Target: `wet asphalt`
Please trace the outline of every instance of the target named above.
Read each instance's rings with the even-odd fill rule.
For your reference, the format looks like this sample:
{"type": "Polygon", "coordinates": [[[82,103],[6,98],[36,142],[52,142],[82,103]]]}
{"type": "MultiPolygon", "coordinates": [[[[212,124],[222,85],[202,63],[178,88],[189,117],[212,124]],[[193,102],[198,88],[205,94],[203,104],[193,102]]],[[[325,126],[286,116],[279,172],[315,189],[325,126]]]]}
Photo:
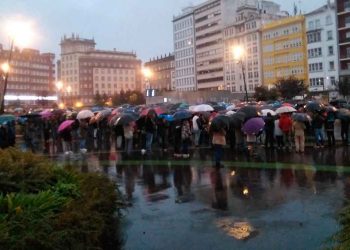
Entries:
{"type": "Polygon", "coordinates": [[[324,148],[307,148],[303,155],[290,151],[266,149],[260,147],[254,152],[236,152],[226,148],[221,168],[213,168],[212,151],[208,148],[192,149],[190,159],[178,159],[173,157],[172,152],[155,151],[150,155],[141,155],[138,151],[127,157],[118,152],[88,154],[83,158],[63,157],[66,161],[71,161],[84,172],[98,172],[105,173],[120,186],[130,206],[126,210],[123,222],[125,249],[320,249],[330,246],[330,237],[340,228],[336,218],[350,196],[350,147],[324,148]]]}

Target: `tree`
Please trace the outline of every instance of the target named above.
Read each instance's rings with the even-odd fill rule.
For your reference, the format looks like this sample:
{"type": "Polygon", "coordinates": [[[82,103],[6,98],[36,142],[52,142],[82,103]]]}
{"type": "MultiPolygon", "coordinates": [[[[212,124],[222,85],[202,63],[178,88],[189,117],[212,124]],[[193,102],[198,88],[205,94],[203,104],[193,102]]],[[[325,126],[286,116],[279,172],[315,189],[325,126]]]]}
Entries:
{"type": "Polygon", "coordinates": [[[271,88],[270,91],[267,87],[263,86],[260,86],[255,88],[254,99],[255,97],[256,101],[264,101],[273,100],[277,100],[279,96],[278,90],[275,88],[271,88]]]}
{"type": "Polygon", "coordinates": [[[276,85],[277,90],[283,98],[288,99],[292,99],[296,96],[305,94],[307,91],[307,87],[305,86],[303,81],[298,79],[293,76],[289,76],[291,77],[280,79],[276,85]]]}
{"type": "Polygon", "coordinates": [[[267,101],[269,98],[269,92],[268,88],[263,86],[260,86],[255,88],[255,92],[253,97],[257,100],[255,101],[267,101]]]}
{"type": "Polygon", "coordinates": [[[96,93],[96,95],[94,97],[94,105],[99,106],[103,106],[104,104],[102,96],[98,93],[96,93]]]}

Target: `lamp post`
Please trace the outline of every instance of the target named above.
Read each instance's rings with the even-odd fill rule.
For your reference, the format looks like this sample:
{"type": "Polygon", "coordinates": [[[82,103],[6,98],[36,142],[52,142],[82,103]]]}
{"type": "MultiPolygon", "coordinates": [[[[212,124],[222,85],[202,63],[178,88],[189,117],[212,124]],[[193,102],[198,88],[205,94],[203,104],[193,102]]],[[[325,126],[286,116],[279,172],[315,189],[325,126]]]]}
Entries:
{"type": "Polygon", "coordinates": [[[72,87],[71,86],[67,86],[67,89],[66,90],[68,94],[69,100],[69,105],[72,105],[73,101],[72,103],[71,91],[72,93],[72,87]]]}
{"type": "Polygon", "coordinates": [[[242,46],[235,46],[232,51],[233,57],[234,60],[238,62],[237,63],[241,65],[243,80],[245,92],[245,99],[247,103],[249,101],[247,87],[245,73],[245,66],[243,60],[244,55],[244,51],[242,46]]]}
{"type": "MultiPolygon", "coordinates": [[[[148,94],[147,95],[149,89],[150,90],[152,89],[151,84],[151,78],[153,75],[153,73],[151,69],[149,68],[143,68],[142,71],[143,77],[144,75],[144,79],[146,86],[146,97],[148,94]]],[[[154,93],[151,93],[151,97],[152,95],[154,93]]]]}
{"type": "Polygon", "coordinates": [[[3,114],[4,112],[5,96],[7,88],[8,82],[9,73],[10,69],[10,65],[12,58],[13,49],[14,45],[14,39],[12,39],[11,42],[10,50],[8,59],[6,63],[3,63],[1,67],[3,72],[5,73],[4,79],[4,83],[2,91],[0,107],[0,114],[3,114]]]}

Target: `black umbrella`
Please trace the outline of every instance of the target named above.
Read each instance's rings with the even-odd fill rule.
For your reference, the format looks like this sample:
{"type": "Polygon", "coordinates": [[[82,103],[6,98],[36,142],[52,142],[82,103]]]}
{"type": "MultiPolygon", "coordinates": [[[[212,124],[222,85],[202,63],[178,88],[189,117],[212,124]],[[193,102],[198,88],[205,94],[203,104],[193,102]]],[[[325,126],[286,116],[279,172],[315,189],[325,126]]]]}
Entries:
{"type": "Polygon", "coordinates": [[[292,119],[295,121],[304,122],[311,121],[311,120],[310,116],[304,113],[295,113],[292,115],[292,119]]]}
{"type": "Polygon", "coordinates": [[[337,118],[341,120],[350,120],[350,111],[347,109],[342,108],[338,110],[336,114],[337,118]]]}
{"type": "Polygon", "coordinates": [[[324,107],[321,103],[315,102],[309,102],[305,105],[305,109],[310,112],[320,112],[324,107]]]}
{"type": "Polygon", "coordinates": [[[250,118],[258,117],[259,115],[258,108],[255,106],[245,106],[243,107],[238,111],[244,113],[246,117],[244,118],[247,120],[252,119],[250,118]]]}
{"type": "Polygon", "coordinates": [[[226,108],[223,106],[218,105],[214,105],[213,108],[215,112],[226,111],[226,108]]]}
{"type": "Polygon", "coordinates": [[[230,124],[232,127],[240,129],[241,128],[243,123],[246,119],[246,117],[245,113],[243,113],[239,111],[240,112],[238,112],[234,114],[229,117],[230,119],[230,124]]]}
{"type": "Polygon", "coordinates": [[[123,125],[121,126],[127,125],[132,122],[136,121],[138,119],[129,114],[124,114],[119,118],[117,119],[114,125],[118,126],[119,125],[123,125]]]}
{"type": "Polygon", "coordinates": [[[177,111],[173,116],[174,120],[183,120],[188,119],[192,117],[192,113],[188,111],[177,111]]]}
{"type": "Polygon", "coordinates": [[[229,129],[230,124],[230,120],[228,116],[220,115],[218,116],[217,116],[211,121],[211,125],[210,127],[212,131],[217,132],[221,131],[222,129],[227,130],[229,129]]]}

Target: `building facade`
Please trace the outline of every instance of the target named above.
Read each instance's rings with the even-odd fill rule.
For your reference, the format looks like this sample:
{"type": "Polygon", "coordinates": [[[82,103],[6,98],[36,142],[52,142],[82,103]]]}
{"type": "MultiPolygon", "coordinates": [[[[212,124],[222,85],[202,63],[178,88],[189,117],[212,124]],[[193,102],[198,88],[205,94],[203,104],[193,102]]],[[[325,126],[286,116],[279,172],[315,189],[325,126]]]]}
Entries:
{"type": "Polygon", "coordinates": [[[175,60],[174,55],[171,54],[163,56],[152,59],[144,64],[144,67],[148,68],[152,73],[152,75],[149,80],[148,78],[148,84],[151,86],[145,86],[145,87],[150,89],[165,90],[169,91],[174,89],[174,80],[175,64],[174,66],[175,60]]]}
{"type": "MultiPolygon", "coordinates": [[[[10,62],[10,69],[8,79],[6,95],[7,97],[11,96],[10,100],[15,100],[34,101],[38,97],[46,97],[54,95],[55,73],[55,66],[54,61],[55,55],[51,53],[40,53],[40,51],[33,49],[26,49],[20,50],[16,48],[12,53],[12,58],[10,62]]],[[[5,50],[0,44],[0,64],[8,62],[10,50],[5,50]]]]}
{"type": "Polygon", "coordinates": [[[241,65],[234,59],[233,50],[234,46],[239,46],[243,48],[244,53],[244,58],[242,58],[243,66],[246,72],[246,81],[248,93],[253,93],[256,87],[260,86],[262,83],[262,60],[261,56],[262,52],[261,43],[261,29],[263,25],[275,20],[286,16],[286,13],[280,11],[280,5],[267,1],[257,2],[259,1],[252,1],[249,3],[245,3],[238,7],[236,11],[236,20],[230,25],[224,28],[223,34],[224,38],[224,46],[225,52],[224,57],[225,65],[224,70],[225,74],[224,83],[225,81],[224,87],[234,93],[244,93],[244,84],[241,65]]]}
{"type": "Polygon", "coordinates": [[[298,79],[304,81],[304,83],[308,84],[308,71],[307,48],[305,20],[305,16],[299,15],[285,18],[271,22],[263,26],[262,31],[262,47],[263,69],[263,84],[268,87],[272,87],[282,78],[286,78],[293,76],[298,79]]]}
{"type": "Polygon", "coordinates": [[[63,83],[62,95],[71,103],[68,104],[72,105],[76,102],[80,102],[86,105],[92,105],[96,94],[105,94],[110,96],[121,91],[134,90],[141,90],[141,61],[137,57],[135,53],[127,52],[122,52],[114,50],[110,51],[95,49],[95,41],[92,39],[83,39],[73,34],[70,38],[64,37],[61,42],[61,59],[58,65],[59,78],[63,83]]]}
{"type": "Polygon", "coordinates": [[[197,89],[202,90],[218,89],[224,82],[223,62],[224,56],[222,30],[222,0],[210,0],[196,7],[194,11],[195,33],[196,59],[197,89]]]}
{"type": "Polygon", "coordinates": [[[350,0],[336,0],[337,23],[337,30],[338,40],[339,48],[338,46],[339,54],[339,76],[340,80],[346,80],[349,84],[350,78],[350,0]]]}
{"type": "Polygon", "coordinates": [[[314,94],[330,92],[331,97],[336,97],[336,83],[338,80],[339,73],[338,68],[338,50],[336,32],[337,34],[336,21],[336,13],[334,4],[329,3],[305,15],[305,19],[307,32],[307,52],[308,60],[309,84],[309,91],[314,94]]]}
{"type": "Polygon", "coordinates": [[[175,61],[175,85],[173,89],[181,91],[192,91],[197,89],[196,73],[195,54],[195,37],[194,14],[194,7],[189,7],[182,10],[182,14],[179,15],[173,18],[174,59],[175,61]]]}

